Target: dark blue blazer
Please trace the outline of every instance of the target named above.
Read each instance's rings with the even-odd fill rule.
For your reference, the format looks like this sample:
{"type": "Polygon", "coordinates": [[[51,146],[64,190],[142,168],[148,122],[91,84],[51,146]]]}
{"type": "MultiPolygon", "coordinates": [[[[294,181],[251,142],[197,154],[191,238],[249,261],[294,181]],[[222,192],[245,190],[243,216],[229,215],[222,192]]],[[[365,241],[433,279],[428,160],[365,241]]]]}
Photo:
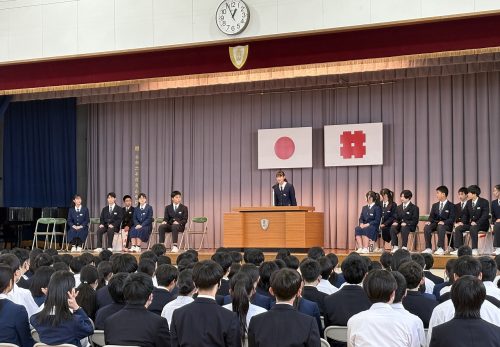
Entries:
{"type": "Polygon", "coordinates": [[[397,211],[397,204],[393,202],[392,203],[387,205],[385,208],[381,207],[382,213],[382,220],[381,224],[390,227],[394,221],[396,217],[397,211]]]}
{"type": "Polygon", "coordinates": [[[33,298],[35,302],[38,306],[40,306],[45,302],[46,298],[46,296],[44,295],[40,296],[36,296],[36,297],[34,296],[33,298]]]}
{"type": "Polygon", "coordinates": [[[380,224],[382,212],[381,211],[381,207],[375,204],[370,208],[369,209],[368,205],[363,206],[359,219],[359,223],[367,223],[371,226],[377,229],[378,229],[380,224]]]}
{"type": "Polygon", "coordinates": [[[70,208],[68,214],[67,224],[68,228],[68,242],[72,241],[73,238],[81,235],[80,239],[83,241],[86,239],[88,232],[90,220],[88,208],[82,205],[80,211],[81,212],[77,213],[75,207],[70,208]],[[78,230],[73,229],[73,226],[83,226],[83,228],[78,230]]]}
{"type": "Polygon", "coordinates": [[[188,207],[182,204],[179,204],[177,211],[174,211],[173,203],[165,207],[164,216],[164,220],[168,225],[172,225],[176,220],[179,224],[179,232],[183,232],[188,221],[188,207]]]}
{"type": "Polygon", "coordinates": [[[133,217],[134,209],[136,209],[132,206],[127,210],[126,207],[121,208],[123,209],[122,214],[123,212],[123,217],[121,225],[122,229],[123,228],[128,226],[130,229],[133,225],[133,217]]]}
{"type": "Polygon", "coordinates": [[[63,322],[59,326],[53,327],[51,322],[39,323],[36,318],[37,318],[38,314],[33,315],[30,320],[31,324],[39,334],[40,340],[41,342],[49,345],[70,344],[81,346],[80,340],[93,334],[94,330],[92,323],[83,309],[81,307],[73,313],[73,319],[63,322]]]}
{"type": "Polygon", "coordinates": [[[274,191],[274,200],[275,206],[297,206],[294,187],[291,183],[287,182],[282,192],[281,189],[280,191],[279,184],[277,184],[272,187],[274,191]]]}
{"type": "Polygon", "coordinates": [[[500,327],[490,323],[482,319],[465,319],[453,318],[453,319],[437,326],[432,329],[432,334],[429,347],[446,347],[450,346],[459,347],[500,347],[500,327]]]}
{"type": "Polygon", "coordinates": [[[24,306],[16,304],[7,299],[0,299],[0,342],[5,343],[11,343],[21,347],[32,347],[35,343],[31,335],[27,312],[24,306]]]}
{"type": "Polygon", "coordinates": [[[150,231],[151,229],[153,218],[153,208],[148,204],[147,203],[144,209],[145,210],[141,210],[139,206],[134,209],[133,218],[133,224],[134,226],[141,225],[144,230],[146,230],[150,231]]]}
{"type": "Polygon", "coordinates": [[[169,302],[175,299],[177,296],[165,289],[161,288],[154,288],[153,293],[152,291],[153,297],[153,298],[151,303],[148,308],[148,310],[159,315],[160,316],[164,306],[169,302]]]}
{"type": "Polygon", "coordinates": [[[433,294],[437,301],[441,300],[440,299],[440,293],[441,289],[445,287],[445,286],[449,286],[451,283],[448,281],[444,282],[443,280],[443,282],[435,285],[433,290],[433,294]]]}
{"type": "Polygon", "coordinates": [[[462,222],[466,225],[470,225],[474,221],[479,227],[480,231],[485,231],[489,230],[489,210],[490,204],[486,199],[479,197],[477,201],[476,206],[472,209],[472,200],[468,200],[465,208],[462,222]]]}
{"type": "Polygon", "coordinates": [[[110,317],[112,315],[116,313],[125,307],[125,304],[112,303],[112,304],[103,307],[98,310],[96,314],[95,324],[95,328],[98,330],[104,330],[104,327],[106,319],[110,317]]]}
{"type": "Polygon", "coordinates": [[[491,224],[495,224],[496,219],[499,219],[500,217],[500,203],[498,199],[491,201],[491,213],[492,217],[491,224]]]}
{"type": "Polygon", "coordinates": [[[415,231],[419,221],[419,209],[416,205],[411,202],[409,202],[404,211],[403,208],[403,204],[400,204],[397,208],[397,216],[396,221],[400,224],[404,222],[409,226],[411,231],[415,231]]]}
{"type": "Polygon", "coordinates": [[[439,208],[440,202],[437,202],[432,205],[428,221],[431,223],[437,223],[442,221],[446,225],[452,229],[456,218],[456,211],[455,206],[451,201],[447,201],[442,210],[439,214],[439,208]]]}
{"type": "Polygon", "coordinates": [[[109,286],[104,286],[96,291],[96,295],[97,307],[98,309],[109,305],[113,303],[115,303],[114,302],[109,292],[108,287],[109,286]]]}
{"type": "MultiPolygon", "coordinates": [[[[274,299],[270,297],[257,293],[255,293],[251,301],[251,303],[267,310],[269,310],[274,303],[274,299]]],[[[227,304],[232,303],[232,298],[230,295],[226,295],[224,298],[223,306],[227,304]]]]}
{"type": "Polygon", "coordinates": [[[463,217],[465,209],[465,206],[462,210],[462,203],[460,202],[456,204],[455,205],[455,221],[456,223],[461,222],[463,222],[463,217]]]}
{"type": "Polygon", "coordinates": [[[403,298],[402,303],[405,309],[411,313],[419,317],[423,321],[424,328],[428,328],[431,316],[434,309],[439,303],[433,298],[428,297],[417,291],[408,291],[406,297],[403,298]]]}
{"type": "Polygon", "coordinates": [[[111,224],[115,228],[115,232],[118,232],[120,228],[123,217],[123,208],[115,204],[114,208],[111,214],[109,211],[109,205],[106,205],[102,210],[100,216],[100,224],[105,225],[103,226],[107,227],[111,224]]]}
{"type": "MultiPolygon", "coordinates": [[[[297,311],[312,317],[315,319],[318,327],[318,330],[322,336],[322,329],[320,311],[318,306],[316,303],[301,297],[298,301],[297,311]]],[[[277,304],[274,300],[272,303],[271,309],[277,304]]]]}

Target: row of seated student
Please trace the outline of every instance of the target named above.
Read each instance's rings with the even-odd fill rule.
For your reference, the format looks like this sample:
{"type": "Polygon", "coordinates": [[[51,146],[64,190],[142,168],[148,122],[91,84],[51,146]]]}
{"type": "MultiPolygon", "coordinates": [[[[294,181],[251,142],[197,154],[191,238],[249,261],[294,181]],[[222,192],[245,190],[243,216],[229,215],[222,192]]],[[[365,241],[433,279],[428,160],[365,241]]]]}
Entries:
{"type": "MultiPolygon", "coordinates": [[[[147,202],[147,196],[143,193],[138,194],[138,203],[136,207],[132,206],[132,198],[129,194],[123,197],[123,207],[116,205],[116,195],[113,191],[107,194],[107,205],[101,210],[97,235],[97,246],[95,250],[98,254],[103,248],[103,236],[106,235],[107,245],[107,250],[113,250],[113,238],[122,231],[124,251],[141,252],[141,244],[148,241],[152,231],[153,217],[153,209],[147,202]]],[[[184,231],[188,218],[188,207],[182,204],[182,193],[174,190],[171,194],[171,203],[165,207],[164,218],[158,229],[160,243],[164,242],[166,233],[172,233],[172,252],[178,252],[178,234],[184,231]]],[[[67,222],[68,228],[68,242],[71,247],[71,252],[81,252],[88,236],[90,220],[90,216],[88,208],[82,205],[82,197],[77,194],[73,198],[74,206],[69,209],[67,222]]]]}
{"type": "MultiPolygon", "coordinates": [[[[436,231],[438,238],[434,254],[439,255],[445,254],[445,236],[448,235],[450,245],[453,236],[453,245],[456,250],[450,250],[452,255],[457,255],[457,249],[464,244],[463,232],[469,232],[471,240],[473,255],[478,255],[478,235],[480,231],[489,232],[491,227],[494,234],[493,243],[494,255],[500,255],[500,185],[494,186],[493,191],[494,200],[490,203],[485,199],[480,197],[481,189],[476,184],[468,187],[461,187],[458,191],[459,202],[455,204],[448,200],[449,189],[445,186],[436,187],[436,195],[437,201],[432,206],[424,228],[425,246],[423,253],[432,253],[432,234],[436,231]]],[[[401,234],[402,244],[402,249],[408,249],[408,239],[411,232],[415,232],[420,219],[419,207],[411,201],[413,195],[410,190],[403,190],[400,194],[400,206],[394,200],[394,194],[389,188],[383,188],[379,194],[373,191],[367,192],[365,196],[367,205],[363,207],[359,219],[359,224],[355,229],[355,233],[358,253],[370,253],[369,245],[375,243],[380,236],[384,242],[391,242],[392,252],[398,251],[398,234],[401,234]]]]}
{"type": "MultiPolygon", "coordinates": [[[[212,260],[199,261],[197,252],[191,249],[177,256],[176,266],[172,265],[164,244],[156,244],[137,259],[129,253],[119,254],[104,250],[97,257],[87,252],[75,258],[70,254],[58,254],[53,250],[4,250],[0,256],[0,342],[33,347],[30,325],[36,330],[41,342],[53,345],[69,343],[79,346],[89,346],[89,337],[97,330],[104,330],[106,344],[139,346],[240,346],[246,342],[250,346],[319,346],[326,326],[347,326],[348,346],[497,346],[500,342],[500,290],[498,286],[500,257],[473,257],[471,248],[463,245],[458,251],[458,258],[448,259],[444,279],[432,273],[433,259],[431,254],[410,253],[402,249],[381,254],[380,261],[373,261],[354,252],[346,257],[337,272],[338,258],[334,253],[326,254],[321,247],[311,247],[306,258],[301,261],[285,249],[279,251],[275,259],[266,261],[263,252],[257,249],[247,249],[244,254],[220,248],[212,256],[212,260]],[[392,328],[381,330],[381,324],[392,328]]],[[[346,342],[330,340],[331,346],[345,346],[346,342]]]]}

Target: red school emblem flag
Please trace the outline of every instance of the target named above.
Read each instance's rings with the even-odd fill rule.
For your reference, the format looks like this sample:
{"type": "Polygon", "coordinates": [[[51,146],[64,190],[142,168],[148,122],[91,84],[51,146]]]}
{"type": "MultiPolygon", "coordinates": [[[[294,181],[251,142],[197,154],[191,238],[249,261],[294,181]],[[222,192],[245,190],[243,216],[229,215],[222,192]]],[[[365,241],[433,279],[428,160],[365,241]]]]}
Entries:
{"type": "Polygon", "coordinates": [[[361,124],[329,125],[324,127],[325,162],[325,166],[350,166],[373,165],[383,165],[383,123],[363,123],[361,124]]]}
{"type": "Polygon", "coordinates": [[[260,129],[258,129],[258,169],[289,168],[297,168],[312,167],[312,127],[301,127],[297,128],[260,129]]]}

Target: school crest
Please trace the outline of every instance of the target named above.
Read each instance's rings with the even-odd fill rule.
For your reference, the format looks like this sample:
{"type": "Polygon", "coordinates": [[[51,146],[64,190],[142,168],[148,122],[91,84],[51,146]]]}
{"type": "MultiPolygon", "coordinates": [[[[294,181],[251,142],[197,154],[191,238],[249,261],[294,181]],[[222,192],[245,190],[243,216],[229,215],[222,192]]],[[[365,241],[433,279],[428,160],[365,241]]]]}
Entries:
{"type": "Polygon", "coordinates": [[[232,64],[238,69],[242,68],[246,62],[248,55],[249,47],[250,46],[246,45],[245,46],[241,46],[229,47],[229,53],[232,64]]]}
{"type": "Polygon", "coordinates": [[[262,219],[261,218],[260,223],[262,230],[267,231],[267,230],[269,226],[269,220],[267,219],[262,219]]]}

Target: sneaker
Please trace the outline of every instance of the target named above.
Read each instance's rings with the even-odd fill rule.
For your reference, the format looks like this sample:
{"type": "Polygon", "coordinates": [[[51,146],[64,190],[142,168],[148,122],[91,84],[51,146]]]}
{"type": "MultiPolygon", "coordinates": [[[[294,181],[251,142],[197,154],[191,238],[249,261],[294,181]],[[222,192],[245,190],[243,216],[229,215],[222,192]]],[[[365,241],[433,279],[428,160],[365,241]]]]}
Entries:
{"type": "Polygon", "coordinates": [[[355,251],[358,253],[361,253],[363,249],[364,248],[359,247],[361,248],[359,248],[355,251]]]}
{"type": "Polygon", "coordinates": [[[137,253],[141,253],[142,250],[140,246],[136,246],[136,251],[137,253]]]}
{"type": "Polygon", "coordinates": [[[496,255],[500,255],[500,248],[496,248],[493,254],[496,255]]]}
{"type": "Polygon", "coordinates": [[[403,250],[407,250],[409,249],[405,246],[403,246],[402,248],[403,250]]]}
{"type": "Polygon", "coordinates": [[[422,250],[422,253],[432,254],[432,250],[430,248],[426,248],[423,252],[422,250]]]}
{"type": "Polygon", "coordinates": [[[458,255],[458,250],[453,250],[455,251],[451,251],[450,254],[450,255],[454,255],[454,256],[458,255]]]}
{"type": "Polygon", "coordinates": [[[395,253],[399,248],[398,246],[393,246],[392,251],[391,249],[391,253],[395,253]]]}
{"type": "Polygon", "coordinates": [[[375,248],[373,252],[374,253],[383,253],[384,251],[384,249],[382,248],[375,248]]]}
{"type": "Polygon", "coordinates": [[[82,247],[80,246],[79,245],[76,249],[77,252],[82,252],[82,247]]]}
{"type": "Polygon", "coordinates": [[[444,255],[445,253],[443,249],[444,248],[439,247],[434,253],[436,255],[444,255]]]}
{"type": "Polygon", "coordinates": [[[473,257],[474,256],[478,256],[479,254],[478,249],[473,249],[472,252],[473,257]]]}
{"type": "Polygon", "coordinates": [[[70,252],[73,253],[77,251],[76,247],[74,244],[71,248],[70,252]]]}
{"type": "Polygon", "coordinates": [[[113,252],[113,248],[107,248],[107,250],[113,252]]]}
{"type": "Polygon", "coordinates": [[[368,254],[369,252],[368,248],[362,248],[360,252],[358,253],[363,254],[368,254]]]}
{"type": "Polygon", "coordinates": [[[172,246],[171,252],[174,253],[178,253],[179,251],[178,247],[174,245],[175,246],[172,246]]]}
{"type": "Polygon", "coordinates": [[[101,248],[96,248],[94,251],[94,252],[99,253],[101,253],[103,249],[101,248]]]}
{"type": "Polygon", "coordinates": [[[131,246],[130,250],[132,251],[130,252],[136,253],[137,251],[137,246],[133,245],[134,246],[131,246]]]}

